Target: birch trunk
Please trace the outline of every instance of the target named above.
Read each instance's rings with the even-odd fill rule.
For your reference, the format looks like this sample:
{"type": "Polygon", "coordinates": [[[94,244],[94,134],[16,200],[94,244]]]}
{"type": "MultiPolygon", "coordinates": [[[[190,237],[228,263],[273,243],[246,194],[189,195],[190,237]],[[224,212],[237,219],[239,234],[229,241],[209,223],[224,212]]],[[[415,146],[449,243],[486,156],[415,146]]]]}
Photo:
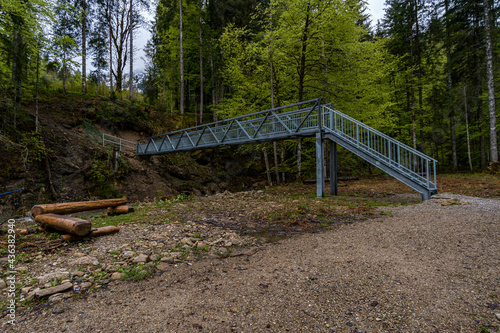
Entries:
{"type": "Polygon", "coordinates": [[[498,163],[497,135],[496,130],[496,111],[495,98],[494,79],[493,56],[492,45],[490,17],[490,10],[489,5],[490,5],[488,0],[484,0],[484,5],[485,33],[486,51],[487,73],[488,99],[490,127],[490,146],[491,162],[498,163]]]}

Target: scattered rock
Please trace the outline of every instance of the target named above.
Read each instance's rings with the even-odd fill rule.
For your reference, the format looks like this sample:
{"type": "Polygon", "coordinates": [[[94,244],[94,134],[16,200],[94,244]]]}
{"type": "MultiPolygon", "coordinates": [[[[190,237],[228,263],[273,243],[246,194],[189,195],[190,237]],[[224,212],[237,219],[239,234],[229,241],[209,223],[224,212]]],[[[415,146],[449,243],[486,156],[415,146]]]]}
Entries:
{"type": "Polygon", "coordinates": [[[86,283],[82,283],[80,286],[81,289],[87,289],[91,287],[92,285],[92,283],[88,282],[84,282],[86,283]]]}
{"type": "Polygon", "coordinates": [[[58,293],[59,293],[72,289],[73,286],[72,283],[66,283],[61,285],[49,288],[37,290],[35,290],[34,295],[40,298],[58,293]]]}
{"type": "Polygon", "coordinates": [[[48,302],[51,303],[56,303],[64,299],[66,297],[64,297],[65,295],[61,293],[57,293],[50,296],[49,295],[48,302]]]}
{"type": "Polygon", "coordinates": [[[75,271],[77,272],[73,272],[73,276],[75,276],[82,277],[85,273],[81,271],[75,271]]]}
{"type": "Polygon", "coordinates": [[[373,307],[374,307],[378,305],[379,303],[376,301],[374,301],[369,304],[373,307]]]}
{"type": "Polygon", "coordinates": [[[150,259],[148,255],[142,254],[133,259],[133,263],[146,263],[150,261],[150,259]]]}
{"type": "Polygon", "coordinates": [[[125,273],[117,272],[116,272],[111,275],[111,280],[120,280],[126,276],[126,274],[125,273]]]}
{"type": "Polygon", "coordinates": [[[496,313],[495,315],[498,320],[500,320],[500,313],[496,313]]]}
{"type": "Polygon", "coordinates": [[[6,284],[4,280],[0,279],[0,290],[1,290],[5,289],[7,285],[6,284]]]}
{"type": "Polygon", "coordinates": [[[224,256],[228,254],[228,249],[224,247],[219,247],[221,248],[218,248],[217,252],[221,254],[220,255],[224,256]]]}
{"type": "Polygon", "coordinates": [[[68,265],[71,266],[76,266],[91,265],[91,264],[96,266],[100,263],[99,262],[97,259],[97,258],[90,256],[83,256],[69,262],[68,265]]]}
{"type": "Polygon", "coordinates": [[[460,204],[460,200],[456,199],[448,199],[444,200],[441,200],[441,205],[444,206],[458,205],[460,204]]]}
{"type": "Polygon", "coordinates": [[[40,284],[45,284],[55,279],[67,279],[69,276],[69,272],[52,272],[54,273],[49,273],[45,275],[38,278],[40,284]]]}
{"type": "Polygon", "coordinates": [[[158,264],[156,267],[157,270],[164,271],[168,269],[170,265],[166,262],[161,262],[163,263],[158,264]]]}
{"type": "Polygon", "coordinates": [[[128,251],[126,251],[122,253],[122,256],[126,258],[132,257],[134,254],[135,253],[128,251]]]}
{"type": "Polygon", "coordinates": [[[170,257],[163,257],[161,260],[162,263],[173,264],[175,259],[173,256],[168,256],[170,257]]]}

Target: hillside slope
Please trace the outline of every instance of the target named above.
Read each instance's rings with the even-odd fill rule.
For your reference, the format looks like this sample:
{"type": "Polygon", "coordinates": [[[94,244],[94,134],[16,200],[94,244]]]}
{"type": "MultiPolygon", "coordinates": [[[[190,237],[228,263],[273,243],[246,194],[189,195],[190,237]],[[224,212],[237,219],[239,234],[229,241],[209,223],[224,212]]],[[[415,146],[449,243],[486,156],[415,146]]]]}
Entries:
{"type": "Polygon", "coordinates": [[[57,95],[49,100],[40,102],[39,111],[41,134],[34,133],[35,105],[26,105],[28,118],[18,126],[18,135],[12,139],[4,135],[0,147],[0,173],[1,193],[22,188],[26,189],[10,195],[0,196],[0,216],[4,217],[16,210],[18,215],[36,203],[70,201],[125,196],[131,201],[152,199],[156,197],[174,197],[181,193],[199,195],[229,190],[246,189],[258,180],[261,170],[256,170],[251,174],[246,174],[245,165],[256,157],[253,153],[235,154],[235,148],[200,151],[159,156],[139,157],[131,150],[121,150],[118,171],[113,171],[112,146],[103,146],[89,139],[84,120],[97,129],[109,134],[133,140],[163,131],[169,131],[188,125],[186,119],[168,117],[160,112],[121,101],[113,101],[103,98],[86,99],[77,95],[57,95]]]}

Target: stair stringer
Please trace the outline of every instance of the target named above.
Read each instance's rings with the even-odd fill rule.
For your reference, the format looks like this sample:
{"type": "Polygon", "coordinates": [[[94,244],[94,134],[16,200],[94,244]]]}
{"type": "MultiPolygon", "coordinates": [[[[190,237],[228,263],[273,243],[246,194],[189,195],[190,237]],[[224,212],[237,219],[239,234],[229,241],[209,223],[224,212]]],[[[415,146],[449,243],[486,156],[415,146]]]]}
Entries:
{"type": "Polygon", "coordinates": [[[437,190],[431,190],[413,180],[400,172],[396,169],[378,160],[372,156],[360,149],[355,145],[341,137],[329,131],[323,133],[323,138],[328,139],[340,145],[363,159],[391,176],[402,182],[406,185],[412,188],[418,192],[422,194],[422,200],[426,200],[430,199],[430,195],[437,194],[437,190]]]}

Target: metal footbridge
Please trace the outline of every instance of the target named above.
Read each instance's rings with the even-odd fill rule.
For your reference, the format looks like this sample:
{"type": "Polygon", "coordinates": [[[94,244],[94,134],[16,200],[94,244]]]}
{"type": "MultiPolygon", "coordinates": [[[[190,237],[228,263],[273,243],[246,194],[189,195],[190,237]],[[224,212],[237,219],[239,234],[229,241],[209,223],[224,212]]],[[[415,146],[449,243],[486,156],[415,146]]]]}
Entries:
{"type": "Polygon", "coordinates": [[[331,104],[321,104],[320,98],[210,123],[138,140],[136,149],[138,155],[153,155],[177,152],[280,140],[302,137],[316,137],[316,153],[317,197],[324,197],[325,192],[324,147],[325,141],[330,142],[330,193],[337,196],[337,144],[345,148],[414,189],[422,194],[422,200],[428,200],[432,194],[437,193],[436,178],[436,160],[370,127],[334,109],[331,104]]]}

